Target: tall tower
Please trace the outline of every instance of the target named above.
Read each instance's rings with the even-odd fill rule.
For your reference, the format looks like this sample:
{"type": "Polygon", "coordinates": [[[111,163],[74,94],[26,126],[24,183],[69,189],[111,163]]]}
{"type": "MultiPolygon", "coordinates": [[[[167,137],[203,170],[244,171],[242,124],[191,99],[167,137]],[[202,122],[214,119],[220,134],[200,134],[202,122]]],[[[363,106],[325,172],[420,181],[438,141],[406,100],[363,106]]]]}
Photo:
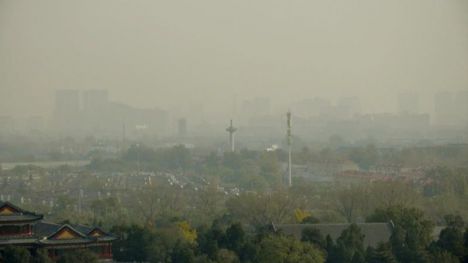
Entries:
{"type": "Polygon", "coordinates": [[[291,129],[292,125],[291,120],[291,113],[289,110],[287,113],[287,133],[288,153],[288,184],[290,188],[292,185],[292,146],[291,129]]]}
{"type": "Polygon", "coordinates": [[[233,126],[233,122],[234,121],[230,120],[230,125],[226,130],[229,134],[229,140],[231,151],[232,152],[236,151],[235,150],[234,133],[238,130],[233,126]]]}

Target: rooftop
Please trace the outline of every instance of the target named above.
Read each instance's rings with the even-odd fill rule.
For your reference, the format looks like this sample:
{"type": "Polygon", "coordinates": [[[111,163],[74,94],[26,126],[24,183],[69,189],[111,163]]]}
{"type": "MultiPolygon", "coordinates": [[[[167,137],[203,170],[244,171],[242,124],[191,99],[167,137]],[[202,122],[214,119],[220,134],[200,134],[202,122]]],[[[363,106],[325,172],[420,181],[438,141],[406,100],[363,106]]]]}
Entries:
{"type": "Polygon", "coordinates": [[[90,227],[82,225],[62,224],[51,223],[42,221],[43,216],[41,215],[26,211],[8,202],[0,202],[0,224],[5,225],[14,225],[30,223],[32,227],[32,235],[20,236],[4,236],[0,238],[0,245],[17,244],[31,245],[35,244],[50,245],[86,244],[90,243],[109,242],[115,240],[115,237],[99,228],[100,227],[90,227]]]}

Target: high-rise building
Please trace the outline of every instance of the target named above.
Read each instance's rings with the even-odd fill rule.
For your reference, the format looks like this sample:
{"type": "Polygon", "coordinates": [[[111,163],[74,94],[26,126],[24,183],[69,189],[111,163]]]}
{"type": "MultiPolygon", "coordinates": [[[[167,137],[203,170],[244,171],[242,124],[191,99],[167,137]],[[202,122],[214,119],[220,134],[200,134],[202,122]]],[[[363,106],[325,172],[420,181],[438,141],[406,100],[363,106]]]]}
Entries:
{"type": "Polygon", "coordinates": [[[330,101],[326,99],[320,98],[314,98],[312,99],[304,99],[297,102],[290,106],[294,112],[294,114],[303,118],[312,118],[327,115],[330,113],[332,106],[330,101]]]}
{"type": "Polygon", "coordinates": [[[110,102],[107,116],[105,120],[105,128],[102,130],[110,135],[122,137],[122,126],[125,125],[126,135],[130,138],[137,136],[160,136],[166,133],[167,112],[157,108],[139,108],[116,102],[110,102]]]}
{"type": "Polygon", "coordinates": [[[109,104],[108,92],[105,90],[94,89],[92,90],[87,90],[83,91],[82,95],[83,117],[83,123],[86,128],[91,131],[96,132],[104,130],[109,126],[109,120],[108,116],[109,104]]]}
{"type": "Polygon", "coordinates": [[[14,119],[10,116],[0,116],[0,134],[4,134],[11,133],[14,131],[15,125],[14,119]]]}
{"type": "Polygon", "coordinates": [[[360,99],[357,97],[341,97],[338,102],[337,105],[338,118],[343,119],[349,119],[355,116],[356,115],[361,113],[361,106],[360,99]]]}
{"type": "Polygon", "coordinates": [[[108,95],[108,91],[106,90],[98,89],[95,89],[91,90],[85,90],[83,93],[83,110],[86,112],[94,112],[94,113],[105,110],[107,109],[109,101],[108,95]]]}
{"type": "Polygon", "coordinates": [[[187,120],[184,118],[182,118],[178,120],[178,130],[177,128],[178,136],[181,137],[186,137],[187,135],[187,120]]]}
{"type": "Polygon", "coordinates": [[[407,93],[400,93],[398,96],[398,113],[401,114],[418,114],[420,110],[419,109],[419,97],[417,93],[405,92],[407,93]]]}
{"type": "Polygon", "coordinates": [[[78,113],[80,109],[80,105],[79,94],[78,90],[64,89],[60,90],[57,90],[56,92],[55,109],[56,113],[62,113],[66,115],[69,114],[76,114],[78,113]]]}
{"type": "Polygon", "coordinates": [[[452,92],[440,92],[435,95],[434,101],[435,123],[439,126],[454,126],[457,124],[456,117],[456,107],[454,98],[452,92]]]}
{"type": "Polygon", "coordinates": [[[54,117],[57,128],[63,131],[72,131],[78,126],[80,114],[80,106],[79,91],[77,90],[66,89],[56,90],[54,117]]]}
{"type": "Polygon", "coordinates": [[[459,122],[460,122],[460,126],[467,127],[468,127],[468,90],[463,90],[458,92],[457,91],[455,98],[454,97],[454,102],[456,109],[456,116],[459,122]]]}

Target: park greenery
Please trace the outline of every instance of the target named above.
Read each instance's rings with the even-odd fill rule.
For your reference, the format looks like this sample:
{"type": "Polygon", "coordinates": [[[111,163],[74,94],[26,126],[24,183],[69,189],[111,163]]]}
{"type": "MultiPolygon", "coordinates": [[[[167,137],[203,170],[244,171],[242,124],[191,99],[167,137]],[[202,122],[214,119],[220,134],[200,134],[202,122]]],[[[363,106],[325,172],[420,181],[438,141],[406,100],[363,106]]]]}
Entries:
{"type": "MultiPolygon", "coordinates": [[[[42,168],[34,166],[21,166],[0,172],[0,189],[9,189],[24,201],[19,205],[26,209],[45,214],[49,220],[102,226],[118,237],[113,248],[114,260],[125,262],[328,262],[360,263],[395,262],[405,263],[468,262],[468,234],[464,220],[468,217],[468,147],[447,145],[404,148],[386,148],[370,144],[342,147],[331,143],[325,148],[304,147],[293,153],[295,171],[306,171],[304,176],[295,176],[292,188],[285,187],[284,181],[287,153],[280,149],[273,151],[258,151],[243,149],[237,152],[222,153],[201,149],[189,149],[183,146],[155,148],[134,144],[120,154],[111,157],[94,152],[91,162],[85,167],[62,166],[55,168],[42,168]],[[302,224],[306,223],[349,223],[349,227],[335,240],[312,227],[304,229],[300,240],[275,230],[273,224],[302,224]],[[374,247],[364,247],[363,235],[356,222],[389,222],[393,225],[391,239],[374,247]],[[312,174],[321,180],[310,179],[306,174],[312,174]],[[444,229],[434,236],[435,227],[444,229]],[[44,200],[43,195],[50,199],[36,202],[26,200],[44,200]]],[[[24,249],[11,247],[2,253],[2,262],[49,262],[42,251],[33,254],[24,249]]],[[[92,256],[83,252],[62,257],[60,262],[83,262],[82,256],[92,263],[92,256]]]]}

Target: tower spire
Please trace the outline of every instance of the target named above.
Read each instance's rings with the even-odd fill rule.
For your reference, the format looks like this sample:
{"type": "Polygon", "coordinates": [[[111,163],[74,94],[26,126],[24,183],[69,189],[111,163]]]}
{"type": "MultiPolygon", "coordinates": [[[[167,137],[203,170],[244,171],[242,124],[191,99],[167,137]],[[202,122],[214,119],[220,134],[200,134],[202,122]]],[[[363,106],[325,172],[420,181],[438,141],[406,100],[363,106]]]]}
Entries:
{"type": "Polygon", "coordinates": [[[233,126],[233,122],[231,118],[230,122],[230,126],[225,130],[229,133],[229,145],[230,143],[231,152],[234,152],[235,150],[234,133],[238,130],[233,126]]]}

